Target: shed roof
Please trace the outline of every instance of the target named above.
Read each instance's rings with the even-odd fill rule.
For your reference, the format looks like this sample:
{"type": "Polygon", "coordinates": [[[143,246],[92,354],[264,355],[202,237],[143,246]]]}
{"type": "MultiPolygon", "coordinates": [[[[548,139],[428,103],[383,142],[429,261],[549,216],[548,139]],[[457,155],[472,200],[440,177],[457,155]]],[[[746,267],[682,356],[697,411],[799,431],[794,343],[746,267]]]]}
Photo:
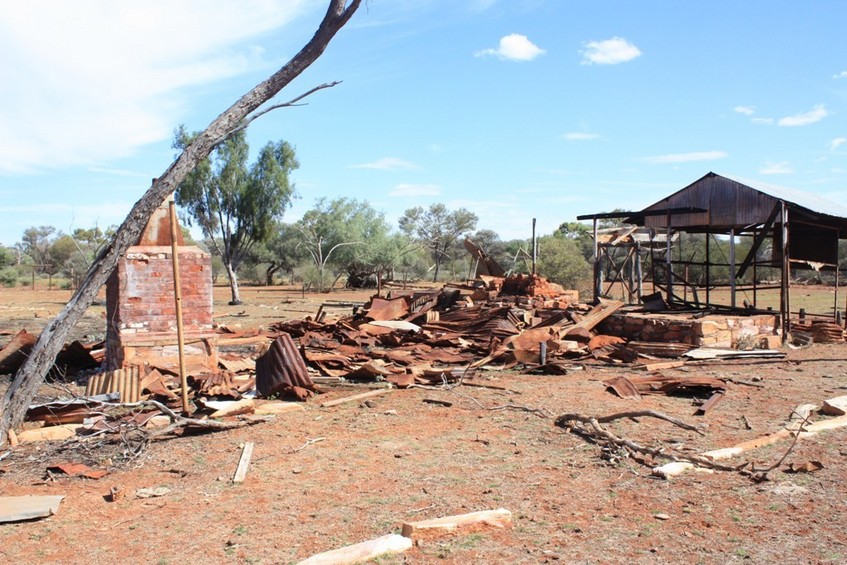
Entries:
{"type": "MultiPolygon", "coordinates": [[[[643,212],[659,209],[682,207],[693,207],[707,210],[701,213],[683,214],[671,216],[671,224],[674,228],[692,231],[708,228],[715,231],[734,229],[739,230],[746,227],[765,223],[776,205],[783,201],[788,207],[790,218],[811,221],[823,227],[840,229],[843,237],[847,237],[847,207],[832,202],[813,194],[760,181],[710,172],[690,185],[645,208],[643,212]]],[[[666,227],[667,216],[646,216],[636,223],[652,227],[666,227]]]]}

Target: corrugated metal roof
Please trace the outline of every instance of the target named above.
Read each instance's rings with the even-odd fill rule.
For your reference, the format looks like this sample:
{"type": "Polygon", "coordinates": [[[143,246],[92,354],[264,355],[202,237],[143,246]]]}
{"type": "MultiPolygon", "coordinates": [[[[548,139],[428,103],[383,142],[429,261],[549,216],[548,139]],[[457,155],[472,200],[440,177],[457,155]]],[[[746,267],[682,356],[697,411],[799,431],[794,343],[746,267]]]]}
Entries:
{"type": "Polygon", "coordinates": [[[773,197],[808,209],[816,213],[843,218],[847,218],[847,207],[830,201],[817,195],[795,189],[768,183],[761,181],[728,175],[718,175],[773,197]]]}

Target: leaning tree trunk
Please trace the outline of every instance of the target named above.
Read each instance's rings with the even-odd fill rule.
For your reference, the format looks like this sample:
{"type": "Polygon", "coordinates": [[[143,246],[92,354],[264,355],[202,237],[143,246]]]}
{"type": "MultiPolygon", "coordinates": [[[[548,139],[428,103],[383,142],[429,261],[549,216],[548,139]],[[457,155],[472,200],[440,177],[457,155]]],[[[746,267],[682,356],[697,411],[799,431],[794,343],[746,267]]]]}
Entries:
{"type": "Polygon", "coordinates": [[[274,96],[313,63],[324,51],[336,33],[344,26],[360,5],[360,0],[330,0],[327,12],[313,37],[285,66],[241,97],[238,101],[213,121],[180,155],[154,183],[134,206],[107,246],[99,254],[77,290],[62,311],[42,332],[28,359],[20,369],[5,394],[0,409],[0,446],[7,442],[8,430],[21,426],[27,409],[73,327],[88,308],[126,250],[136,242],[153,212],[199,162],[210,154],[214,147],[227,138],[249,115],[274,96]]]}

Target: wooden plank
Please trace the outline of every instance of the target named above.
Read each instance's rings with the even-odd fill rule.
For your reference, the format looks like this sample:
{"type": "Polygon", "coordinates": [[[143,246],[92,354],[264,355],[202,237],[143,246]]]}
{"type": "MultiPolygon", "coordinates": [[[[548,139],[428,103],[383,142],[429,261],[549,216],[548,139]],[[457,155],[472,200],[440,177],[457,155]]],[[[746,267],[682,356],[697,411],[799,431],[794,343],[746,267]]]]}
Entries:
{"type": "Polygon", "coordinates": [[[620,301],[604,301],[597,305],[586,315],[578,322],[572,326],[568,327],[562,336],[565,336],[576,328],[581,328],[587,330],[591,330],[601,322],[625,305],[620,301]]]}
{"type": "Polygon", "coordinates": [[[321,407],[330,407],[363,399],[379,396],[392,392],[395,389],[380,389],[378,390],[374,390],[350,396],[321,403],[321,407]]]}
{"type": "Polygon", "coordinates": [[[0,497],[0,523],[4,523],[21,521],[52,516],[58,512],[60,502],[64,499],[64,495],[52,495],[50,496],[4,496],[0,497]]]}
{"type": "Polygon", "coordinates": [[[266,343],[269,341],[273,341],[274,338],[270,336],[258,335],[260,336],[227,338],[223,337],[219,337],[217,341],[217,345],[243,345],[259,343],[266,343]]]}
{"type": "Polygon", "coordinates": [[[841,416],[847,414],[847,396],[839,396],[824,401],[822,408],[822,412],[829,415],[841,416]]]}
{"type": "Polygon", "coordinates": [[[78,422],[71,424],[65,424],[21,431],[17,435],[17,439],[19,443],[43,441],[55,441],[67,439],[75,436],[77,428],[82,427],[78,422]]]}
{"type": "Polygon", "coordinates": [[[413,546],[412,539],[396,534],[390,534],[375,539],[329,551],[312,556],[302,561],[297,565],[350,565],[367,562],[380,556],[405,552],[413,546]]]}
{"type": "Polygon", "coordinates": [[[475,512],[467,514],[444,517],[430,520],[404,523],[402,527],[402,535],[414,539],[428,538],[454,534],[461,532],[475,531],[485,527],[505,528],[512,525],[512,513],[508,510],[501,508],[499,509],[475,512]]]}
{"type": "MultiPolygon", "coordinates": [[[[251,414],[255,412],[255,404],[253,398],[245,398],[232,402],[226,402],[224,406],[212,413],[208,418],[218,418],[246,414],[251,414]]],[[[210,402],[209,404],[215,405],[210,402]]]]}
{"type": "Polygon", "coordinates": [[[670,369],[677,368],[681,367],[685,365],[685,361],[667,361],[669,362],[664,362],[646,363],[634,365],[633,369],[642,369],[648,371],[652,371],[670,369]]]}
{"type": "Polygon", "coordinates": [[[273,401],[267,402],[256,405],[255,413],[260,415],[275,414],[281,414],[296,411],[304,411],[305,409],[302,403],[296,402],[273,401]]]}
{"type": "Polygon", "coordinates": [[[242,483],[246,476],[252,455],[254,444],[253,442],[246,442],[243,447],[242,453],[235,473],[232,480],[233,483],[242,483]]]}

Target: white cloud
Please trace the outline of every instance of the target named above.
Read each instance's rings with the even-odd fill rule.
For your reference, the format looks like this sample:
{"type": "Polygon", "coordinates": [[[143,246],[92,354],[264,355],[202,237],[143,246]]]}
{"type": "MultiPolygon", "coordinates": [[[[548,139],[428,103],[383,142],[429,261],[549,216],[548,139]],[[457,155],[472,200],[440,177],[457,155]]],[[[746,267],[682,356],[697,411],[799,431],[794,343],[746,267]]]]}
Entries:
{"type": "Polygon", "coordinates": [[[811,111],[781,118],[776,122],[780,126],[785,126],[789,127],[796,126],[805,126],[819,121],[828,115],[828,112],[822,103],[814,107],[811,111]]]}
{"type": "Polygon", "coordinates": [[[791,167],[787,161],[777,162],[772,162],[768,161],[765,165],[758,173],[768,175],[789,174],[796,172],[791,167]]]}
{"type": "Polygon", "coordinates": [[[547,52],[534,44],[524,35],[518,34],[511,34],[501,38],[497,49],[490,48],[479,51],[474,54],[475,57],[496,56],[503,60],[521,61],[530,61],[547,52]]]}
{"type": "Polygon", "coordinates": [[[589,65],[593,64],[604,65],[616,64],[629,61],[639,57],[642,53],[637,47],[625,39],[620,37],[614,37],[610,39],[599,41],[589,41],[584,44],[585,49],[581,51],[583,58],[580,64],[589,65]]]}
{"type": "Polygon", "coordinates": [[[834,75],[833,78],[839,79],[840,78],[847,78],[847,70],[843,71],[842,71],[839,73],[834,75]]]}
{"type": "Polygon", "coordinates": [[[371,169],[392,171],[395,170],[410,170],[419,169],[419,166],[411,162],[402,159],[390,157],[385,157],[369,163],[365,163],[357,165],[353,165],[352,168],[371,169]]]}
{"type": "Polygon", "coordinates": [[[173,3],[139,1],[82,0],[70,3],[57,0],[46,0],[38,3],[18,2],[5,6],[0,24],[0,72],[5,86],[0,90],[0,173],[26,172],[45,168],[102,162],[132,154],[139,146],[169,138],[187,106],[186,88],[245,73],[262,65],[261,49],[247,44],[251,39],[285,25],[302,13],[310,2],[300,0],[283,3],[253,0],[235,3],[220,1],[191,0],[173,3]]]}
{"type": "Polygon", "coordinates": [[[412,184],[398,184],[389,192],[389,196],[402,197],[431,196],[436,196],[441,194],[441,187],[433,184],[422,184],[418,185],[412,184]]]}
{"type": "Polygon", "coordinates": [[[847,142],[847,138],[843,137],[838,137],[830,141],[829,146],[829,151],[836,151],[839,147],[847,142]]]}
{"type": "Polygon", "coordinates": [[[771,118],[753,118],[752,117],[751,122],[758,125],[773,125],[775,119],[771,118]]]}
{"type": "Polygon", "coordinates": [[[562,135],[563,138],[570,141],[587,140],[597,139],[602,137],[598,134],[579,132],[571,132],[562,135]]]}
{"type": "Polygon", "coordinates": [[[705,151],[703,152],[694,152],[678,154],[671,154],[644,158],[644,161],[654,164],[682,163],[686,162],[703,161],[717,160],[729,156],[725,151],[705,151]]]}
{"type": "Polygon", "coordinates": [[[743,106],[739,105],[734,108],[734,112],[742,114],[745,115],[751,115],[755,113],[755,108],[751,106],[743,106]]]}

